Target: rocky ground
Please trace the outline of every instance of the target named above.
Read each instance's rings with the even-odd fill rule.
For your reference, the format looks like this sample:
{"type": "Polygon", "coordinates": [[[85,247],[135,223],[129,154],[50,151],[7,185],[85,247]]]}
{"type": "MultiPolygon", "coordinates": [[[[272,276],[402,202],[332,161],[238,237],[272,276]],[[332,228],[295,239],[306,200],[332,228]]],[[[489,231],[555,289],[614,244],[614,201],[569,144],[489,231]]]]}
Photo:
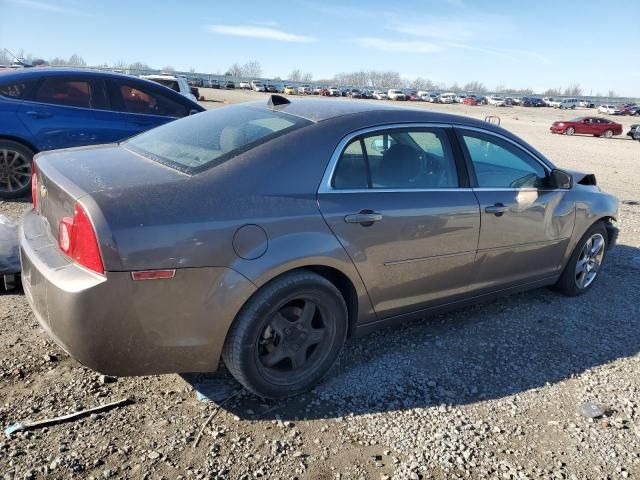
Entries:
{"type": "MultiPolygon", "coordinates": [[[[621,206],[622,227],[618,247],[610,253],[600,279],[589,294],[572,300],[542,289],[350,340],[329,378],[310,393],[287,401],[266,403],[242,391],[224,371],[211,378],[172,375],[136,378],[109,378],[90,371],[71,359],[42,333],[21,292],[0,295],[0,426],[61,415],[125,398],[133,399],[131,404],[66,423],[20,433],[0,440],[0,473],[6,478],[152,478],[384,479],[527,478],[588,479],[640,478],[640,206],[632,203],[640,200],[640,144],[629,140],[552,136],[547,128],[560,112],[544,109],[435,106],[479,117],[498,111],[505,125],[544,152],[560,166],[594,172],[603,188],[629,202],[621,206]],[[218,383],[217,400],[232,397],[221,407],[197,400],[193,383],[218,383]],[[195,446],[201,427],[210,414],[215,414],[195,446]]],[[[204,91],[209,98],[231,101],[265,98],[257,93],[204,91]]],[[[0,203],[0,213],[17,219],[29,205],[26,201],[0,203]]]]}

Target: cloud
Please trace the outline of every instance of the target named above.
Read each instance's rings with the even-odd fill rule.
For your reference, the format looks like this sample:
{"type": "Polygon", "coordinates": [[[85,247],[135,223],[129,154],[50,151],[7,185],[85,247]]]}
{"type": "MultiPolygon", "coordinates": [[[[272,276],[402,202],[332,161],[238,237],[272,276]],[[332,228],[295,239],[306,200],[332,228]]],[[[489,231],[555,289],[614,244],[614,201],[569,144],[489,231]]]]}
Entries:
{"type": "Polygon", "coordinates": [[[356,44],[362,47],[376,49],[384,51],[395,52],[428,53],[433,53],[442,50],[442,47],[434,43],[421,41],[401,41],[389,40],[381,38],[371,37],[361,37],[354,40],[356,44]]]}
{"type": "Polygon", "coordinates": [[[33,0],[8,0],[12,3],[26,7],[40,10],[45,11],[77,16],[83,16],[88,17],[93,16],[92,14],[84,11],[68,8],[63,6],[57,5],[52,4],[41,1],[33,0]]]}
{"type": "Polygon", "coordinates": [[[273,40],[280,41],[289,42],[308,43],[316,40],[312,37],[293,34],[272,28],[263,26],[249,25],[209,25],[209,30],[214,33],[225,35],[273,40]]]}
{"type": "Polygon", "coordinates": [[[451,39],[470,38],[476,36],[475,29],[475,24],[457,20],[442,20],[440,21],[429,21],[417,23],[407,23],[405,22],[392,24],[386,29],[401,33],[414,36],[427,37],[441,39],[451,39]]]}

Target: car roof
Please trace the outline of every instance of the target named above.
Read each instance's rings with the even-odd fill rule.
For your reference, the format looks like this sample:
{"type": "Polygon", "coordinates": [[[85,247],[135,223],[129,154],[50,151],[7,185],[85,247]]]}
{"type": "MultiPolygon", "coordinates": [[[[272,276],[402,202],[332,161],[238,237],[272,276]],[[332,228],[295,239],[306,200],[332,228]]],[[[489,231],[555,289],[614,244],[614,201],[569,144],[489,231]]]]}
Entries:
{"type": "Polygon", "coordinates": [[[163,80],[161,79],[170,80],[177,80],[177,76],[167,75],[157,75],[151,74],[153,75],[141,75],[140,79],[141,78],[152,80],[163,80]]]}

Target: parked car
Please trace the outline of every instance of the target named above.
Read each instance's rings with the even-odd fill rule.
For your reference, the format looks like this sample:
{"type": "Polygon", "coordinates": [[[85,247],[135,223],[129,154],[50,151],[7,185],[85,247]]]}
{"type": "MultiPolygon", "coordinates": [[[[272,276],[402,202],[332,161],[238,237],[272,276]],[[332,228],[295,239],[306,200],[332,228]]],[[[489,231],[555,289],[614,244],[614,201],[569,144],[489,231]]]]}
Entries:
{"type": "Polygon", "coordinates": [[[235,89],[236,87],[234,82],[230,80],[229,80],[225,82],[225,88],[228,89],[235,89]]]}
{"type": "Polygon", "coordinates": [[[331,86],[328,88],[329,96],[341,97],[341,92],[339,88],[335,86],[331,86]]]}
{"type": "Polygon", "coordinates": [[[298,86],[297,93],[303,95],[305,95],[312,94],[312,90],[310,85],[308,84],[302,84],[298,86]]]}
{"type": "Polygon", "coordinates": [[[373,98],[379,100],[386,100],[388,97],[386,93],[382,91],[378,90],[374,90],[373,94],[373,98]]]}
{"type": "Polygon", "coordinates": [[[631,103],[633,104],[628,104],[622,105],[618,107],[621,115],[632,115],[637,111],[638,107],[635,103],[631,103]]]}
{"type": "Polygon", "coordinates": [[[502,106],[506,106],[506,102],[504,98],[500,96],[494,95],[488,97],[488,104],[494,106],[500,107],[502,106]]]}
{"type": "Polygon", "coordinates": [[[616,123],[604,118],[596,117],[579,117],[568,121],[555,121],[550,128],[551,132],[569,135],[580,134],[592,135],[598,137],[612,138],[613,136],[622,134],[622,125],[616,123]]]}
{"type": "Polygon", "coordinates": [[[579,99],[578,105],[579,107],[584,108],[595,108],[595,103],[591,101],[584,99],[580,100],[579,99]]]}
{"type": "Polygon", "coordinates": [[[474,106],[478,105],[478,101],[477,101],[476,97],[468,96],[470,97],[465,97],[463,100],[463,104],[468,105],[474,106]]]}
{"type": "Polygon", "coordinates": [[[598,111],[599,113],[603,113],[615,115],[620,115],[621,113],[620,109],[617,106],[609,104],[605,104],[598,107],[598,111]]]}
{"type": "Polygon", "coordinates": [[[636,140],[640,140],[640,124],[632,124],[630,128],[629,132],[627,132],[627,136],[631,137],[631,139],[636,140]]]}
{"type": "Polygon", "coordinates": [[[190,86],[197,87],[204,87],[204,81],[203,79],[198,77],[196,77],[188,79],[188,83],[190,86]]]}
{"type": "Polygon", "coordinates": [[[270,85],[265,85],[265,91],[268,92],[274,93],[278,93],[278,89],[276,85],[268,84],[270,85]]]}
{"type": "Polygon", "coordinates": [[[189,86],[184,76],[178,76],[161,74],[143,75],[140,78],[160,84],[173,90],[195,102],[200,97],[197,88],[189,86]]]}
{"type": "Polygon", "coordinates": [[[294,95],[296,94],[296,90],[293,86],[287,85],[285,85],[283,93],[289,95],[294,95]]]}
{"type": "Polygon", "coordinates": [[[401,90],[397,89],[389,89],[387,93],[387,98],[390,100],[402,101],[406,100],[406,96],[405,95],[401,90]]]}
{"type": "Polygon", "coordinates": [[[563,109],[575,109],[578,105],[579,103],[578,99],[574,98],[563,98],[555,102],[551,102],[552,106],[556,108],[563,109]]]}
{"type": "Polygon", "coordinates": [[[24,216],[19,236],[26,298],[45,331],[73,357],[90,368],[106,374],[131,375],[215,371],[222,357],[229,372],[248,390],[261,397],[274,399],[302,393],[317,384],[334,364],[348,335],[355,336],[391,323],[543,286],[554,286],[569,297],[587,293],[599,279],[608,250],[617,236],[618,199],[600,190],[593,175],[560,171],[538,151],[508,131],[485,122],[421,109],[386,108],[363,102],[289,100],[275,95],[262,105],[234,105],[179,120],[113,145],[41,154],[36,160],[33,194],[34,208],[24,216]],[[171,194],[170,208],[165,204],[168,190],[171,194]]]}
{"type": "Polygon", "coordinates": [[[252,83],[251,81],[252,89],[253,91],[260,92],[265,92],[266,90],[265,86],[263,83],[254,81],[252,83]]]}
{"type": "Polygon", "coordinates": [[[362,98],[362,93],[359,89],[353,88],[348,92],[348,96],[351,98],[362,98]]]}
{"type": "Polygon", "coordinates": [[[370,90],[366,89],[362,91],[362,98],[367,99],[373,99],[373,92],[370,90]]]}
{"type": "Polygon", "coordinates": [[[438,103],[449,104],[455,103],[455,94],[453,93],[444,93],[439,95],[438,99],[438,103]]]}
{"type": "Polygon", "coordinates": [[[220,81],[216,79],[210,79],[208,82],[208,84],[209,88],[220,89],[221,87],[220,81]]]}
{"type": "Polygon", "coordinates": [[[238,83],[238,88],[242,89],[251,90],[251,88],[252,88],[250,83],[245,81],[242,81],[238,83]]]}
{"type": "Polygon", "coordinates": [[[435,93],[430,93],[427,100],[425,100],[431,103],[438,103],[439,97],[439,95],[435,93]]]}
{"type": "Polygon", "coordinates": [[[545,97],[544,96],[543,101],[545,105],[545,106],[550,107],[552,106],[551,103],[557,101],[552,97],[545,97]]]}
{"type": "Polygon", "coordinates": [[[464,103],[464,100],[467,96],[463,94],[459,94],[454,97],[454,102],[457,103],[464,103]]]}
{"type": "Polygon", "coordinates": [[[638,105],[632,107],[627,110],[627,115],[636,116],[640,116],[640,106],[636,106],[638,105]]]}
{"type": "Polygon", "coordinates": [[[545,105],[544,101],[542,99],[535,97],[523,97],[521,101],[521,106],[526,107],[544,107],[545,105]]]}
{"type": "Polygon", "coordinates": [[[203,111],[203,107],[189,98],[159,84],[132,76],[99,71],[44,67],[14,70],[0,74],[0,198],[14,198],[24,196],[31,189],[32,160],[34,155],[42,151],[95,144],[117,142],[136,134],[178,118],[203,111]]]}
{"type": "Polygon", "coordinates": [[[320,94],[323,89],[324,88],[320,86],[316,86],[312,88],[314,89],[312,90],[314,95],[320,95],[320,94]]]}

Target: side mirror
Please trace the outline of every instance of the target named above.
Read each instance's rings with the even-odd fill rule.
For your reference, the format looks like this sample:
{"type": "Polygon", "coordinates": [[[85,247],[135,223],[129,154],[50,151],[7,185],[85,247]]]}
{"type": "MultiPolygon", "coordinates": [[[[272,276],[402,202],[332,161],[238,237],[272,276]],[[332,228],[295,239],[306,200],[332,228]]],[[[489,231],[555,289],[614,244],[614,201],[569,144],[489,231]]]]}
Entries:
{"type": "Polygon", "coordinates": [[[547,178],[548,187],[554,189],[571,189],[573,184],[573,180],[572,176],[568,173],[562,170],[557,169],[553,169],[547,178]]]}

